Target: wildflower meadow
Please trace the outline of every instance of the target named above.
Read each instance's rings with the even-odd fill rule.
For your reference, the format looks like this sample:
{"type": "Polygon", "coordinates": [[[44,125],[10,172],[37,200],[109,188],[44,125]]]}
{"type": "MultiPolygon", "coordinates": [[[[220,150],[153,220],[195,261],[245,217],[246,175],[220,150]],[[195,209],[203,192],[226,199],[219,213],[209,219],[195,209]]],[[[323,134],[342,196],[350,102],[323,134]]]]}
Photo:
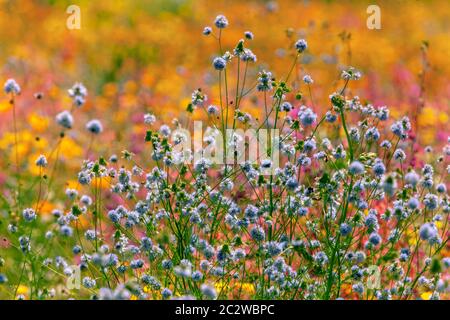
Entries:
{"type": "Polygon", "coordinates": [[[75,1],[4,1],[0,1],[0,226],[0,299],[5,300],[352,300],[443,300],[450,298],[449,185],[450,168],[449,3],[444,1],[419,2],[371,1],[75,1]]]}

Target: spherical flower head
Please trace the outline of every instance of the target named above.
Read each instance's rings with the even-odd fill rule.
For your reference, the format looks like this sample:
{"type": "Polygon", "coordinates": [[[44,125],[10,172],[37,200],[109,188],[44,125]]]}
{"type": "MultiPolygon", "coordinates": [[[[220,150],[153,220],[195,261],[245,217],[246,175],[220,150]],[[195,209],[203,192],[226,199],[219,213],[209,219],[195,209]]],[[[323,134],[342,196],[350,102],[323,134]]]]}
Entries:
{"type": "Polygon", "coordinates": [[[73,230],[70,226],[64,225],[60,227],[60,234],[63,236],[67,237],[71,237],[73,234],[73,230]]]}
{"type": "Polygon", "coordinates": [[[203,30],[203,35],[207,36],[211,34],[212,32],[212,28],[208,26],[206,26],[203,30]]]}
{"type": "Polygon", "coordinates": [[[348,169],[348,170],[351,175],[356,175],[364,173],[364,166],[361,162],[357,161],[353,161],[350,165],[348,169]]]}
{"type": "Polygon", "coordinates": [[[434,182],[432,177],[430,176],[423,176],[425,177],[421,180],[421,184],[424,188],[429,189],[431,189],[432,185],[433,187],[434,182]]]}
{"type": "Polygon", "coordinates": [[[309,75],[305,75],[303,78],[304,83],[307,84],[312,84],[314,82],[311,76],[309,75]]]}
{"type": "Polygon", "coordinates": [[[170,270],[173,266],[173,262],[170,260],[166,259],[161,262],[162,268],[166,270],[170,270]]]}
{"type": "Polygon", "coordinates": [[[428,176],[432,176],[434,174],[434,170],[432,166],[429,164],[425,164],[422,169],[422,171],[423,175],[428,176]]]}
{"type": "Polygon", "coordinates": [[[265,159],[261,160],[261,167],[265,169],[269,169],[272,165],[272,161],[269,159],[265,159]]]}
{"type": "Polygon", "coordinates": [[[28,236],[22,236],[17,240],[19,240],[19,244],[21,249],[23,252],[27,252],[31,250],[30,239],[28,236]]]}
{"type": "Polygon", "coordinates": [[[147,237],[142,237],[141,240],[141,248],[146,251],[148,251],[152,249],[153,245],[153,243],[151,239],[147,237]]]}
{"type": "Polygon", "coordinates": [[[350,234],[352,230],[352,228],[349,224],[345,223],[342,223],[340,226],[340,232],[342,236],[346,236],[350,234]]]}
{"type": "Polygon", "coordinates": [[[223,15],[219,15],[215,18],[215,22],[214,23],[217,28],[222,29],[227,27],[228,26],[228,22],[227,18],[223,15]]]}
{"type": "Polygon", "coordinates": [[[54,235],[55,234],[51,231],[47,231],[45,234],[45,238],[48,239],[52,239],[54,235]]]}
{"type": "Polygon", "coordinates": [[[350,127],[349,135],[352,140],[356,142],[360,140],[360,133],[358,128],[354,127],[352,127],[351,129],[350,127]]]}
{"type": "Polygon", "coordinates": [[[408,117],[404,117],[400,120],[395,122],[391,125],[391,131],[397,136],[404,140],[408,137],[408,133],[411,129],[411,125],[410,121],[408,117]]]}
{"type": "Polygon", "coordinates": [[[171,129],[166,125],[162,125],[160,128],[159,132],[164,136],[167,137],[171,134],[171,129]]]}
{"type": "Polygon", "coordinates": [[[257,241],[255,242],[260,242],[264,240],[265,238],[265,233],[263,228],[259,226],[257,226],[252,229],[251,230],[250,234],[253,240],[257,241]]]}
{"type": "Polygon", "coordinates": [[[46,167],[47,165],[47,160],[45,156],[44,155],[40,155],[36,160],[35,162],[36,166],[41,167],[46,167]]]}
{"type": "Polygon", "coordinates": [[[207,112],[208,114],[213,115],[217,115],[219,111],[219,108],[218,107],[214,105],[210,105],[209,107],[208,105],[207,112]]]}
{"type": "Polygon", "coordinates": [[[34,209],[30,208],[27,208],[23,210],[22,214],[25,221],[28,222],[34,221],[36,218],[36,214],[34,209]]]}
{"type": "Polygon", "coordinates": [[[264,70],[259,73],[257,88],[258,91],[268,91],[272,90],[273,86],[272,85],[272,73],[264,70]]]}
{"type": "Polygon", "coordinates": [[[433,210],[437,209],[439,204],[439,200],[437,196],[433,194],[429,193],[427,194],[426,194],[423,201],[427,209],[432,210],[433,210]]]}
{"type": "Polygon", "coordinates": [[[409,171],[405,176],[405,182],[406,182],[414,187],[416,186],[420,179],[419,175],[414,171],[409,171]]]}
{"type": "Polygon", "coordinates": [[[221,57],[216,57],[213,61],[213,65],[216,70],[221,71],[225,69],[227,63],[226,60],[221,57]]]}
{"type": "Polygon", "coordinates": [[[161,292],[162,297],[165,299],[167,299],[171,297],[172,295],[172,291],[170,289],[166,288],[164,288],[161,292]]]}
{"type": "Polygon", "coordinates": [[[88,206],[92,205],[93,201],[92,202],[92,198],[87,195],[83,195],[80,199],[80,202],[85,205],[88,206]]]}
{"type": "Polygon", "coordinates": [[[69,188],[68,187],[65,191],[66,196],[70,199],[73,200],[78,196],[78,191],[75,189],[69,188]]]}
{"type": "Polygon", "coordinates": [[[438,233],[438,231],[436,227],[433,223],[426,223],[422,225],[419,230],[419,235],[422,240],[428,240],[432,239],[436,237],[438,233]]]}
{"type": "Polygon", "coordinates": [[[234,185],[233,181],[230,179],[225,179],[220,183],[219,187],[223,192],[227,191],[231,191],[233,189],[234,185]]]}
{"type": "Polygon", "coordinates": [[[369,213],[365,220],[365,225],[371,230],[378,229],[378,219],[375,213],[373,213],[369,212],[369,213]]]}
{"type": "Polygon", "coordinates": [[[450,257],[445,257],[442,259],[442,263],[445,269],[446,267],[446,269],[450,268],[450,257]]]}
{"type": "Polygon", "coordinates": [[[378,233],[374,232],[372,233],[371,233],[369,237],[369,241],[372,245],[376,246],[380,244],[382,240],[381,236],[378,233]]]}
{"type": "Polygon", "coordinates": [[[410,209],[414,210],[418,208],[420,204],[419,200],[417,198],[413,197],[408,200],[407,205],[410,209]]]}
{"type": "Polygon", "coordinates": [[[372,168],[375,175],[375,176],[379,177],[383,175],[384,174],[386,170],[385,166],[381,161],[377,161],[373,166],[373,168],[372,168]]]}
{"type": "Polygon", "coordinates": [[[202,284],[200,288],[201,291],[203,295],[210,299],[216,299],[217,297],[217,293],[214,287],[214,286],[206,284],[202,284]]]}
{"type": "Polygon", "coordinates": [[[244,32],[244,34],[245,38],[249,40],[253,40],[254,38],[254,36],[252,32],[248,31],[244,32]]]}
{"type": "Polygon", "coordinates": [[[393,155],[393,157],[395,160],[400,162],[405,160],[406,159],[406,155],[403,150],[399,149],[396,149],[393,155]]]}
{"type": "Polygon", "coordinates": [[[80,107],[85,104],[86,101],[84,97],[82,96],[75,96],[73,99],[73,104],[74,102],[75,106],[80,107]]]}
{"type": "Polygon", "coordinates": [[[4,90],[6,94],[13,94],[15,95],[20,94],[21,90],[20,86],[17,83],[14,79],[9,79],[5,82],[4,86],[4,90]]]}
{"type": "Polygon", "coordinates": [[[274,241],[271,241],[266,244],[266,248],[269,255],[273,257],[278,255],[282,252],[283,248],[282,244],[278,242],[274,241]]]}
{"type": "Polygon", "coordinates": [[[295,44],[295,48],[297,49],[298,53],[301,53],[307,49],[308,45],[307,46],[307,41],[304,39],[299,39],[295,44]]]}
{"type": "Polygon", "coordinates": [[[342,144],[341,144],[337,146],[335,150],[332,151],[332,154],[334,158],[338,159],[342,159],[346,158],[346,152],[342,144]]]}
{"type": "Polygon", "coordinates": [[[344,70],[343,70],[341,74],[341,78],[348,81],[349,80],[359,80],[361,77],[361,73],[353,68],[353,67],[348,68],[350,69],[344,70]]]}
{"type": "Polygon", "coordinates": [[[315,122],[317,118],[317,114],[314,113],[311,109],[304,106],[302,106],[299,111],[298,116],[300,121],[303,126],[310,126],[315,122]]]}
{"type": "Polygon", "coordinates": [[[328,257],[325,252],[321,251],[320,251],[315,254],[314,254],[313,258],[315,262],[321,265],[324,265],[328,263],[328,257]]]}
{"type": "Polygon", "coordinates": [[[200,90],[202,89],[198,89],[193,92],[191,96],[191,101],[193,106],[202,106],[205,101],[207,101],[207,95],[203,94],[204,93],[200,90]]]}
{"type": "Polygon", "coordinates": [[[301,217],[306,216],[308,213],[308,208],[306,207],[300,207],[299,209],[298,207],[298,211],[297,214],[301,217]]]}
{"type": "Polygon", "coordinates": [[[144,123],[147,124],[151,125],[152,124],[156,121],[156,119],[155,115],[148,113],[147,112],[144,116],[144,123]]]}
{"type": "Polygon", "coordinates": [[[292,109],[293,108],[291,103],[290,103],[286,101],[284,101],[281,105],[280,107],[281,111],[290,112],[292,109]]]}
{"type": "Polygon", "coordinates": [[[391,142],[387,140],[383,140],[380,144],[380,148],[381,147],[385,149],[390,149],[392,146],[391,142]]]}
{"type": "Polygon", "coordinates": [[[88,288],[89,289],[90,289],[96,286],[96,281],[93,279],[89,277],[84,277],[86,278],[83,278],[82,282],[84,287],[88,288]]]}
{"type": "Polygon", "coordinates": [[[80,171],[78,174],[78,182],[82,185],[88,185],[90,184],[92,179],[91,178],[91,173],[90,173],[87,171],[80,171]]]}
{"type": "Polygon", "coordinates": [[[326,121],[330,123],[334,123],[337,119],[337,115],[332,113],[331,111],[327,111],[326,116],[326,121]]]}
{"type": "Polygon", "coordinates": [[[130,268],[133,269],[139,269],[143,267],[144,265],[144,261],[140,259],[135,259],[130,262],[130,268]]]}
{"type": "Polygon", "coordinates": [[[255,62],[257,61],[257,57],[256,56],[250,49],[246,48],[245,47],[243,51],[240,55],[241,60],[245,62],[255,62]]]}
{"type": "Polygon", "coordinates": [[[86,124],[86,129],[92,133],[95,134],[99,134],[103,131],[103,127],[100,121],[96,119],[94,119],[90,121],[86,124]]]}
{"type": "Polygon", "coordinates": [[[108,215],[108,217],[113,223],[117,223],[119,222],[121,217],[119,213],[116,212],[116,210],[110,210],[107,215],[108,215]]]}
{"type": "MultiPolygon", "coordinates": [[[[306,140],[303,147],[303,151],[306,152],[314,151],[316,148],[316,143],[314,138],[306,140]]],[[[302,159],[305,160],[310,164],[310,161],[306,160],[306,158],[302,159]]]]}
{"type": "Polygon", "coordinates": [[[297,179],[294,177],[289,178],[286,182],[286,185],[287,189],[292,191],[296,189],[298,186],[299,185],[297,179]]]}
{"type": "Polygon", "coordinates": [[[447,189],[445,184],[443,183],[441,183],[436,186],[436,191],[439,193],[446,193],[447,189]]]}
{"type": "Polygon", "coordinates": [[[364,285],[361,283],[357,283],[352,285],[352,290],[357,293],[361,295],[364,293],[364,285]]]}
{"type": "Polygon", "coordinates": [[[85,236],[87,240],[92,241],[96,239],[97,235],[95,231],[95,230],[90,229],[85,232],[85,236]]]}
{"type": "Polygon", "coordinates": [[[386,121],[389,117],[390,112],[388,108],[385,106],[383,106],[379,108],[378,109],[376,112],[376,117],[382,121],[386,121]]]}
{"type": "Polygon", "coordinates": [[[369,141],[376,141],[380,138],[380,134],[378,129],[376,127],[372,127],[368,129],[365,134],[365,139],[369,141]]]}
{"type": "Polygon", "coordinates": [[[203,276],[203,274],[199,271],[195,271],[194,273],[193,271],[192,277],[193,281],[199,282],[198,281],[202,280],[203,276]]]}
{"type": "Polygon", "coordinates": [[[68,111],[64,111],[56,115],[56,120],[58,124],[67,129],[71,129],[73,125],[73,118],[70,112],[68,111]]]}
{"type": "Polygon", "coordinates": [[[8,282],[8,279],[5,274],[0,273],[0,284],[4,284],[8,282]]]}
{"type": "Polygon", "coordinates": [[[75,83],[68,91],[70,97],[74,98],[77,97],[81,97],[85,98],[87,95],[87,90],[83,84],[81,83],[75,83]]]}
{"type": "Polygon", "coordinates": [[[249,204],[244,211],[244,214],[246,218],[251,219],[255,219],[258,215],[259,211],[257,207],[253,205],[249,204]]]}

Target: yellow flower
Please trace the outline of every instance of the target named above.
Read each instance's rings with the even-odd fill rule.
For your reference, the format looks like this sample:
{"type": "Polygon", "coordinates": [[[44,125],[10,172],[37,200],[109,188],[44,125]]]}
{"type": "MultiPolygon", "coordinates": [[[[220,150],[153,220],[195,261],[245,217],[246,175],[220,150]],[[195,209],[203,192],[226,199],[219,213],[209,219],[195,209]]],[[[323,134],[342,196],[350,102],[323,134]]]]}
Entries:
{"type": "Polygon", "coordinates": [[[433,143],[435,140],[435,132],[434,127],[432,128],[428,128],[424,130],[422,130],[420,138],[421,138],[421,142],[425,145],[429,145],[433,143]]]}
{"type": "Polygon", "coordinates": [[[33,130],[37,131],[38,132],[44,132],[48,127],[49,123],[49,119],[45,117],[39,115],[35,113],[33,113],[28,116],[28,121],[33,130]]]}
{"type": "Polygon", "coordinates": [[[11,104],[7,101],[3,101],[1,102],[0,103],[0,112],[6,112],[11,109],[11,104]]]}
{"type": "Polygon", "coordinates": [[[77,189],[77,188],[79,185],[78,181],[76,180],[68,180],[66,183],[66,187],[72,189],[77,189]]]}
{"type": "Polygon", "coordinates": [[[214,285],[217,292],[221,292],[225,290],[224,289],[228,286],[227,283],[221,280],[218,281],[214,284],[216,285],[214,285]]]}
{"type": "Polygon", "coordinates": [[[423,108],[418,118],[418,122],[419,126],[431,126],[435,125],[437,118],[436,111],[432,108],[428,106],[423,108]]]}
{"type": "Polygon", "coordinates": [[[243,292],[244,292],[250,295],[255,294],[256,291],[255,288],[254,284],[250,283],[237,283],[235,287],[239,289],[242,287],[243,292]]]}
{"type": "Polygon", "coordinates": [[[65,137],[62,141],[60,147],[60,154],[64,156],[65,158],[69,158],[80,157],[82,154],[82,148],[74,142],[74,140],[69,137],[65,137]]]}
{"type": "Polygon", "coordinates": [[[417,231],[412,228],[410,228],[406,230],[406,236],[410,245],[416,245],[417,243],[417,231]]]}
{"type": "Polygon", "coordinates": [[[29,288],[27,286],[23,285],[19,285],[17,289],[17,293],[18,295],[21,294],[25,295],[28,294],[29,288]]]}
{"type": "Polygon", "coordinates": [[[118,111],[114,114],[114,118],[113,118],[115,122],[120,123],[124,123],[126,120],[130,112],[124,109],[118,111]]]}
{"type": "Polygon", "coordinates": [[[116,84],[112,83],[108,83],[104,85],[103,90],[104,95],[108,97],[112,97],[117,94],[117,88],[116,84]]]}
{"type": "Polygon", "coordinates": [[[438,117],[439,121],[443,124],[447,124],[449,120],[449,118],[448,114],[444,112],[440,112],[438,117]]]}
{"type": "Polygon", "coordinates": [[[431,296],[432,296],[432,292],[425,292],[421,294],[420,297],[424,300],[430,300],[431,296]]]}
{"type": "MultiPolygon", "coordinates": [[[[38,213],[42,216],[48,217],[52,215],[51,214],[52,210],[56,207],[50,202],[41,200],[39,204],[39,208],[40,208],[38,213]]],[[[34,207],[36,206],[35,204],[34,207]]]]}
{"type": "Polygon", "coordinates": [[[187,98],[183,98],[185,99],[181,99],[179,107],[181,108],[179,109],[185,110],[188,105],[191,101],[191,99],[187,98]]]}
{"type": "Polygon", "coordinates": [[[124,91],[127,93],[134,95],[136,92],[138,87],[135,81],[130,80],[126,82],[124,86],[124,91]]]}
{"type": "Polygon", "coordinates": [[[47,93],[50,98],[57,98],[60,91],[60,89],[56,86],[52,86],[48,91],[48,93],[47,93]]]}
{"type": "Polygon", "coordinates": [[[110,185],[109,178],[107,177],[94,177],[94,178],[91,185],[93,186],[97,186],[103,189],[109,190],[110,189],[110,185]]]}

